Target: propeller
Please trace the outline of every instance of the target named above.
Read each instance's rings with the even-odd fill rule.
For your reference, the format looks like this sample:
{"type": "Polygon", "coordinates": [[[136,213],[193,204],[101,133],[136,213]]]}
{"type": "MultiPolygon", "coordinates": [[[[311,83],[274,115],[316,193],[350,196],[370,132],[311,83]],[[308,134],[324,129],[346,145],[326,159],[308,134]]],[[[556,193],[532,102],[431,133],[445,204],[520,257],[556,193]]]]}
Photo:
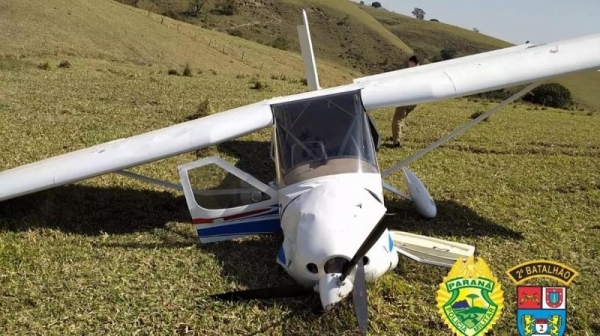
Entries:
{"type": "Polygon", "coordinates": [[[352,297],[355,314],[356,315],[360,331],[361,331],[362,335],[366,335],[368,324],[368,306],[366,288],[366,281],[363,262],[362,263],[362,259],[359,262],[355,277],[353,290],[352,297]]]}
{"type": "Polygon", "coordinates": [[[359,263],[366,254],[379,239],[387,227],[384,221],[386,215],[384,215],[379,221],[352,258],[344,267],[341,274],[340,278],[340,282],[345,280],[347,276],[351,273],[352,269],[359,263]]]}
{"type": "Polygon", "coordinates": [[[366,290],[366,279],[363,262],[363,258],[367,253],[379,239],[387,227],[384,220],[386,216],[384,214],[377,224],[359,248],[352,259],[344,266],[340,278],[340,282],[344,281],[351,272],[354,267],[358,265],[355,275],[353,287],[352,297],[355,314],[362,335],[366,335],[366,331],[368,326],[368,300],[366,290]]]}
{"type": "MultiPolygon", "coordinates": [[[[354,277],[352,293],[353,304],[359,327],[362,335],[366,335],[368,324],[368,302],[366,290],[366,278],[363,261],[363,258],[367,253],[379,239],[387,227],[383,219],[389,214],[385,214],[379,221],[361,245],[351,260],[344,265],[337,283],[342,283],[352,272],[355,266],[357,267],[354,277]]],[[[308,288],[298,284],[293,285],[237,291],[234,291],[210,296],[212,298],[230,301],[290,297],[294,297],[314,293],[313,288],[308,288]]]]}

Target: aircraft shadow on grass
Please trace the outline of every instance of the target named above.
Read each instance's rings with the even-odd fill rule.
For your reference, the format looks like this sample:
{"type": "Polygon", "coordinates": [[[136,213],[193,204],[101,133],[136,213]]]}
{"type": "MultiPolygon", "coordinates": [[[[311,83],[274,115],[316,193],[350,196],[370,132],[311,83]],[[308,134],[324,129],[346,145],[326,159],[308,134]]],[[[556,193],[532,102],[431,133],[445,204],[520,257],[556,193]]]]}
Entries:
{"type": "MultiPolygon", "coordinates": [[[[139,232],[149,232],[170,222],[190,223],[190,218],[184,195],[174,196],[171,192],[125,189],[116,187],[102,188],[73,184],[36,193],[0,203],[0,231],[24,231],[37,228],[53,228],[69,233],[88,235],[99,235],[105,232],[112,235],[139,232]]],[[[165,241],[164,246],[155,244],[126,243],[117,245],[106,242],[106,246],[133,248],[182,248],[197,245],[203,252],[213,255],[222,265],[222,277],[236,280],[244,288],[269,287],[295,283],[275,262],[276,253],[283,239],[282,233],[272,235],[200,245],[196,236],[186,235],[175,242],[165,241]]],[[[424,235],[441,236],[458,242],[463,237],[475,237],[492,236],[515,240],[523,239],[523,235],[484,218],[471,209],[452,201],[437,201],[438,214],[435,219],[427,220],[418,215],[410,202],[403,199],[386,197],[387,212],[397,214],[388,218],[389,229],[411,232],[424,235]]],[[[264,142],[235,140],[216,146],[219,151],[238,159],[236,166],[266,183],[273,179],[275,166],[269,156],[270,143],[264,142]]],[[[295,312],[291,315],[307,320],[320,318],[321,306],[318,295],[292,299],[276,300],[295,312]]],[[[433,284],[438,277],[419,276],[411,273],[419,273],[419,267],[427,267],[402,258],[398,273],[407,277],[407,281],[422,281],[433,284]]],[[[440,276],[448,270],[440,269],[440,276]]]]}
{"type": "Polygon", "coordinates": [[[124,234],[138,232],[147,232],[160,227],[171,221],[185,222],[190,220],[184,196],[175,197],[171,192],[163,191],[125,189],[117,187],[110,187],[104,188],[72,184],[0,202],[0,231],[25,231],[29,229],[42,228],[58,229],[62,232],[93,236],[105,233],[112,234],[124,234]]]}

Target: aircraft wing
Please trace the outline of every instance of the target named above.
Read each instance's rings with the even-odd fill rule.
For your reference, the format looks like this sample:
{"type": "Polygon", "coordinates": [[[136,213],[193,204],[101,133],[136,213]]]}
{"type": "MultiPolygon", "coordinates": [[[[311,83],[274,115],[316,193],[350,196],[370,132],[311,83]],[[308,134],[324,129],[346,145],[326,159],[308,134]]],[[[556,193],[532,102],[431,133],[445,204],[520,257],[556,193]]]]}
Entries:
{"type": "Polygon", "coordinates": [[[417,104],[458,97],[534,82],[572,73],[600,68],[600,34],[596,34],[577,38],[539,45],[523,45],[432,64],[356,79],[354,83],[363,87],[361,94],[364,106],[368,110],[417,104]]]}
{"type": "Polygon", "coordinates": [[[276,98],[128,138],[114,141],[11,169],[0,173],[0,201],[143,164],[216,144],[265,128],[274,122],[270,105],[279,102],[309,99],[336,93],[360,90],[363,105],[366,110],[423,103],[464,96],[537,81],[572,73],[600,68],[600,33],[579,38],[539,45],[523,45],[461,58],[357,79],[351,84],[276,98]]]}
{"type": "Polygon", "coordinates": [[[124,139],[120,139],[11,169],[0,173],[0,201],[85,179],[192,151],[198,148],[214,145],[264,128],[272,124],[272,113],[268,102],[262,102],[231,110],[124,139]]]}

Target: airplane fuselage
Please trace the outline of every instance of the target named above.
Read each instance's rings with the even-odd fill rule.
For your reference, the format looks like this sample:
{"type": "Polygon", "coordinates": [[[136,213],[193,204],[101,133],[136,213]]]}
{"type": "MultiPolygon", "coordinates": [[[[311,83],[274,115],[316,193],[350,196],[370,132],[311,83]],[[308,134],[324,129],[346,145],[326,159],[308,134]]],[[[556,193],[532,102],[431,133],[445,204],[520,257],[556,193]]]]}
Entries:
{"type": "MultiPolygon", "coordinates": [[[[279,190],[281,227],[283,231],[284,240],[276,260],[291,277],[304,286],[313,287],[319,292],[324,309],[328,309],[348,295],[352,290],[352,279],[347,283],[339,283],[331,280],[340,275],[345,264],[349,262],[386,211],[384,206],[380,175],[376,173],[352,173],[320,177],[298,183],[279,190]]],[[[373,281],[396,267],[399,258],[387,228],[379,239],[363,258],[366,282],[373,281]]]]}
{"type": "MultiPolygon", "coordinates": [[[[279,190],[281,226],[284,234],[282,249],[278,255],[277,262],[299,283],[309,286],[316,285],[326,273],[340,273],[343,263],[350,260],[384,214],[386,210],[383,204],[383,194],[380,175],[376,173],[351,173],[320,177],[298,183],[279,190]]],[[[379,240],[369,251],[363,259],[367,281],[373,281],[398,265],[398,258],[390,234],[386,231],[379,240]]]]}

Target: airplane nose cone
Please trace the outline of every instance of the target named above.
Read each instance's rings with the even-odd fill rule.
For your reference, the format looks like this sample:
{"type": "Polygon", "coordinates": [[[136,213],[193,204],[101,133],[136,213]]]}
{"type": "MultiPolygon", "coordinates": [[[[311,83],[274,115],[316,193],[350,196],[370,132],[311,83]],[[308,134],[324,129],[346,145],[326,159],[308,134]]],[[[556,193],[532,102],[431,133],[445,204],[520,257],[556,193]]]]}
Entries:
{"type": "MultiPolygon", "coordinates": [[[[345,263],[352,258],[379,220],[385,214],[386,208],[375,197],[364,188],[356,184],[328,181],[304,193],[290,204],[284,212],[282,223],[286,238],[290,239],[290,245],[294,250],[292,266],[296,268],[296,273],[314,281],[319,281],[327,274],[339,274],[345,263]]],[[[363,260],[364,264],[369,264],[368,257],[363,260]]]]}

